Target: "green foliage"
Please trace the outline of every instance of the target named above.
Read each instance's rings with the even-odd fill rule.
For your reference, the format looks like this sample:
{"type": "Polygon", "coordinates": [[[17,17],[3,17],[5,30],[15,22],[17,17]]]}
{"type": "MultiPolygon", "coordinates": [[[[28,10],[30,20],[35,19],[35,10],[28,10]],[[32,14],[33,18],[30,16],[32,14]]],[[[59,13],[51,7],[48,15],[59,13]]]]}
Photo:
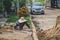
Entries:
{"type": "Polygon", "coordinates": [[[15,22],[20,18],[16,16],[11,16],[11,18],[10,16],[6,22],[15,22]]]}
{"type": "Polygon", "coordinates": [[[32,5],[32,0],[29,0],[31,5],[32,5]]]}
{"type": "MultiPolygon", "coordinates": [[[[19,17],[15,16],[11,16],[11,18],[10,16],[6,22],[11,23],[11,22],[14,23],[20,19],[19,17]]],[[[30,26],[32,26],[31,21],[31,17],[30,16],[26,16],[25,18],[28,22],[30,26]]]]}
{"type": "Polygon", "coordinates": [[[3,12],[3,0],[0,0],[0,12],[3,12]]]}
{"type": "Polygon", "coordinates": [[[5,0],[3,1],[4,9],[7,11],[11,9],[11,4],[12,6],[11,0],[5,0]]]}
{"type": "Polygon", "coordinates": [[[36,2],[42,2],[40,3],[44,4],[44,0],[36,0],[36,2]]]}
{"type": "Polygon", "coordinates": [[[19,2],[26,2],[26,0],[22,0],[19,2]]]}
{"type": "Polygon", "coordinates": [[[31,18],[32,17],[28,16],[24,18],[28,21],[28,22],[30,26],[32,26],[31,22],[31,18]]]}
{"type": "MultiPolygon", "coordinates": [[[[26,2],[26,0],[18,0],[20,2],[26,2]]],[[[17,0],[13,0],[15,3],[17,0]]]]}

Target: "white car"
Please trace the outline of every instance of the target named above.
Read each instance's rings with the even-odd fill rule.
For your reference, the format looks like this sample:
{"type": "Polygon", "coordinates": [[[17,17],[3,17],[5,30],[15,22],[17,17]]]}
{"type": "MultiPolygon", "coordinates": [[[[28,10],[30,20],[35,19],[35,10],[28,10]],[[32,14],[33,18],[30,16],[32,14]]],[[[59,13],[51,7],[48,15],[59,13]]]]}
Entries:
{"type": "Polygon", "coordinates": [[[34,2],[32,5],[31,10],[31,14],[44,14],[44,6],[39,2],[34,2]]]}

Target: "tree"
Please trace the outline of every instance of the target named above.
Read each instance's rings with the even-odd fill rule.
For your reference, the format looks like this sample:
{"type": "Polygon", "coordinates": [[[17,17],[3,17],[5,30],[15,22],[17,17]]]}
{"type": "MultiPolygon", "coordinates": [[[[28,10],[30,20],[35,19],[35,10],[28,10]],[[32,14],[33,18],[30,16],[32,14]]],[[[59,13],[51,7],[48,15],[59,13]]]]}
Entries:
{"type": "Polygon", "coordinates": [[[57,0],[51,0],[51,8],[58,8],[58,5],[57,0]]]}
{"type": "Polygon", "coordinates": [[[6,18],[9,12],[10,14],[11,8],[12,3],[10,2],[13,0],[4,0],[3,3],[4,7],[6,14],[5,12],[5,16],[6,18]]]}
{"type": "Polygon", "coordinates": [[[26,5],[26,0],[21,0],[20,3],[21,3],[21,7],[26,5]]]}
{"type": "Polygon", "coordinates": [[[32,5],[32,0],[29,0],[31,5],[32,5]]]}
{"type": "Polygon", "coordinates": [[[3,13],[3,6],[2,3],[3,5],[3,0],[0,0],[0,13],[3,13]]]}
{"type": "Polygon", "coordinates": [[[48,1],[48,0],[44,0],[44,4],[46,8],[48,1]]]}

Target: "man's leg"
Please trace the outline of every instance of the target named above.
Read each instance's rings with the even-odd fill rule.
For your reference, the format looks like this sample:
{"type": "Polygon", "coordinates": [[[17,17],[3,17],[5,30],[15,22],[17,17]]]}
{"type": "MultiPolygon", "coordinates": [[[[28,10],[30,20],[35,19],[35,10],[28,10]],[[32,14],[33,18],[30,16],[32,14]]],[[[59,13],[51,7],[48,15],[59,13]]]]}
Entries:
{"type": "Polygon", "coordinates": [[[22,30],[24,25],[24,23],[20,23],[19,30],[22,30]]]}
{"type": "Polygon", "coordinates": [[[30,26],[26,21],[25,24],[26,24],[29,29],[30,27],[30,26]]]}
{"type": "Polygon", "coordinates": [[[19,23],[17,21],[16,24],[14,27],[14,29],[17,29],[17,26],[19,26],[19,23]]]}

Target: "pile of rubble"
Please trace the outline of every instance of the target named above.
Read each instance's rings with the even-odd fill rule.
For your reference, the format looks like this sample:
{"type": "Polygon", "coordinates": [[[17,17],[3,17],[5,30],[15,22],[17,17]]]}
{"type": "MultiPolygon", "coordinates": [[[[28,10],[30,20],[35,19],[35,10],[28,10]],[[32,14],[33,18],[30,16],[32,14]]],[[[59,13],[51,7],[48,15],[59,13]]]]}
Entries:
{"type": "Polygon", "coordinates": [[[15,24],[13,23],[5,23],[7,24],[0,25],[1,29],[0,27],[0,40],[32,40],[33,36],[32,38],[32,32],[29,28],[29,30],[25,28],[27,27],[24,27],[25,30],[15,30],[13,26],[15,24]]]}
{"type": "Polygon", "coordinates": [[[15,23],[7,23],[0,25],[0,33],[3,32],[7,32],[13,30],[13,24],[15,23]]]}
{"type": "Polygon", "coordinates": [[[60,17],[57,17],[57,21],[56,24],[57,22],[56,26],[50,29],[44,31],[40,31],[38,32],[37,33],[39,40],[60,40],[60,22],[59,24],[60,20],[60,17]]]}

